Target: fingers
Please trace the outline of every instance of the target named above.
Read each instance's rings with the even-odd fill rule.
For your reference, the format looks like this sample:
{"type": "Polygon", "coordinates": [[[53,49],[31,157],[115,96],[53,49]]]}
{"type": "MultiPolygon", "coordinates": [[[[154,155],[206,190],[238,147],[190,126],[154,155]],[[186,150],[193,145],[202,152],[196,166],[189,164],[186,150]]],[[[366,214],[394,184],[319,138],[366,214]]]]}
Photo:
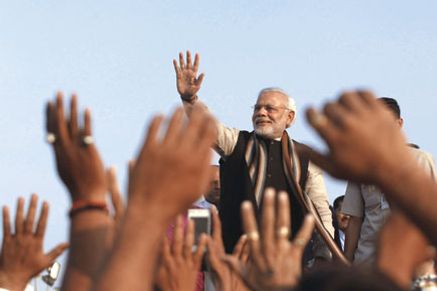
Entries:
{"type": "Polygon", "coordinates": [[[198,241],[197,249],[194,255],[193,259],[194,265],[195,263],[196,268],[200,269],[201,264],[203,256],[205,252],[207,240],[207,235],[203,234],[201,234],[199,238],[199,243],[198,241]]]}
{"type": "Polygon", "coordinates": [[[171,251],[170,243],[168,237],[166,236],[164,236],[163,240],[162,255],[165,263],[168,264],[169,264],[172,258],[171,251]]]}
{"type": "Polygon", "coordinates": [[[198,77],[196,81],[196,86],[200,87],[202,83],[205,76],[204,72],[203,74],[202,72],[198,77]]]}
{"type": "Polygon", "coordinates": [[[157,141],[157,136],[161,125],[164,118],[162,115],[158,115],[153,118],[149,126],[145,142],[143,148],[144,148],[156,145],[157,141]]]}
{"type": "Polygon", "coordinates": [[[198,53],[196,53],[195,56],[193,68],[194,72],[197,73],[199,65],[200,59],[200,57],[198,53]]]}
{"type": "Polygon", "coordinates": [[[183,127],[184,109],[182,107],[178,107],[175,111],[171,117],[163,143],[172,144],[177,143],[180,138],[181,132],[181,131],[183,127]]]}
{"type": "Polygon", "coordinates": [[[122,194],[118,183],[116,174],[116,170],[114,166],[111,166],[107,171],[108,191],[110,192],[112,204],[113,204],[115,212],[114,217],[114,221],[118,221],[123,217],[124,211],[124,207],[122,198],[122,194]]]}
{"type": "Polygon", "coordinates": [[[64,143],[69,141],[68,132],[67,126],[64,114],[63,95],[61,92],[58,92],[56,98],[55,118],[56,134],[56,138],[59,138],[60,141],[64,143]]]}
{"type": "Polygon", "coordinates": [[[173,58],[173,63],[175,71],[177,78],[181,77],[180,76],[180,69],[176,60],[174,59],[173,58]]]}
{"type": "Polygon", "coordinates": [[[50,262],[47,267],[51,265],[56,258],[62,254],[65,250],[69,248],[69,243],[61,243],[48,252],[46,255],[50,262]]]}
{"type": "Polygon", "coordinates": [[[222,233],[221,227],[221,223],[217,209],[214,205],[211,209],[212,223],[212,237],[215,243],[219,246],[223,246],[222,233]]]}
{"type": "Polygon", "coordinates": [[[11,228],[10,221],[9,208],[6,206],[4,206],[2,210],[3,226],[3,236],[4,240],[9,239],[11,236],[11,228]]]}
{"type": "Polygon", "coordinates": [[[23,233],[23,223],[24,217],[23,219],[24,205],[24,199],[21,197],[20,197],[17,202],[16,216],[15,219],[15,233],[18,235],[23,233]]]}
{"type": "Polygon", "coordinates": [[[187,62],[186,67],[189,69],[193,68],[192,67],[192,63],[191,54],[189,50],[187,50],[186,55],[187,62]]]}
{"type": "Polygon", "coordinates": [[[247,234],[246,236],[245,234],[241,236],[234,248],[232,255],[237,258],[241,258],[242,254],[243,254],[243,250],[247,242],[247,234]]]}
{"type": "Polygon", "coordinates": [[[91,112],[89,108],[86,108],[84,114],[84,125],[83,132],[84,136],[90,136],[92,135],[91,122],[91,112]]]}
{"type": "Polygon", "coordinates": [[[274,246],[275,237],[274,233],[275,217],[274,202],[275,196],[275,192],[272,188],[268,188],[265,192],[263,200],[262,226],[262,238],[261,240],[264,257],[265,257],[269,266],[273,266],[271,260],[275,245],[274,246]]]}
{"type": "Polygon", "coordinates": [[[192,255],[192,249],[194,242],[194,235],[195,223],[192,219],[188,219],[187,227],[185,235],[185,240],[183,248],[183,254],[186,259],[191,257],[192,255]]]}
{"type": "Polygon", "coordinates": [[[29,234],[33,234],[33,229],[35,217],[37,206],[38,199],[37,195],[33,194],[31,197],[26,219],[25,221],[24,232],[29,234]]]}
{"type": "Polygon", "coordinates": [[[334,174],[334,169],[330,160],[327,156],[323,155],[309,147],[303,144],[299,144],[298,146],[296,143],[296,149],[301,155],[306,157],[312,162],[332,175],[334,174]]]}
{"type": "Polygon", "coordinates": [[[47,223],[49,211],[49,207],[48,203],[44,201],[42,206],[39,218],[37,225],[36,232],[36,236],[42,238],[44,237],[47,223]]]}
{"type": "Polygon", "coordinates": [[[178,215],[176,219],[176,223],[175,224],[173,241],[172,248],[172,254],[177,257],[178,257],[182,256],[183,242],[183,220],[181,215],[178,215]]]}
{"type": "Polygon", "coordinates": [[[290,233],[290,224],[291,226],[290,219],[290,205],[287,193],[282,191],[279,195],[278,200],[278,222],[277,229],[278,227],[278,232],[277,234],[279,239],[281,239],[288,240],[290,233]]]}
{"type": "Polygon", "coordinates": [[[247,201],[242,203],[241,210],[244,230],[247,236],[251,254],[254,261],[257,266],[262,270],[264,269],[264,264],[263,259],[261,256],[260,247],[259,234],[253,208],[251,202],[247,201]]]}
{"type": "Polygon", "coordinates": [[[73,93],[70,103],[70,113],[69,130],[70,136],[73,141],[77,140],[78,134],[79,134],[78,121],[78,117],[77,100],[77,96],[73,93]]]}
{"type": "Polygon", "coordinates": [[[52,103],[54,102],[47,102],[46,109],[46,129],[47,133],[51,133],[55,134],[55,137],[57,134],[56,126],[55,105],[52,103]]]}
{"type": "Polygon", "coordinates": [[[317,132],[327,143],[329,145],[333,142],[331,141],[338,139],[339,134],[338,130],[326,116],[312,108],[311,108],[306,111],[306,115],[307,119],[310,124],[317,132]]]}
{"type": "Polygon", "coordinates": [[[181,70],[185,69],[185,64],[184,57],[182,52],[180,52],[179,55],[179,66],[181,70]]]}
{"type": "Polygon", "coordinates": [[[314,228],[315,220],[314,222],[314,217],[311,215],[306,215],[302,226],[293,241],[293,245],[298,249],[303,251],[306,246],[311,238],[312,233],[314,228]]]}

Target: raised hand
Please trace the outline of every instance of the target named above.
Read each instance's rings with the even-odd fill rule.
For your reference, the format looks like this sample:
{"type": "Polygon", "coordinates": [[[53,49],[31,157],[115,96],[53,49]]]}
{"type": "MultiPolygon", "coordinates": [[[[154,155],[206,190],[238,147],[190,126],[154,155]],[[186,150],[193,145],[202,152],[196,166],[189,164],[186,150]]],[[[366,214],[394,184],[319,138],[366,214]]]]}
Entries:
{"type": "Polygon", "coordinates": [[[211,148],[216,138],[215,120],[201,107],[195,105],[190,119],[184,123],[182,108],[177,109],[171,118],[166,131],[162,135],[158,135],[163,118],[160,116],[153,118],[143,145],[137,158],[130,168],[129,178],[128,203],[122,225],[118,234],[118,238],[113,251],[101,276],[94,286],[94,290],[151,290],[156,270],[157,259],[162,240],[166,228],[178,213],[182,213],[208,189],[211,172],[211,148]]]}
{"type": "Polygon", "coordinates": [[[217,209],[213,206],[212,215],[213,229],[212,237],[208,237],[207,241],[208,253],[208,261],[210,265],[216,290],[221,291],[244,291],[249,290],[245,285],[238,274],[234,272],[231,266],[227,261],[231,260],[240,266],[246,266],[248,259],[249,252],[248,254],[247,236],[245,235],[241,236],[234,249],[232,255],[226,255],[222,238],[221,223],[220,219],[218,215],[217,209]]]}
{"type": "Polygon", "coordinates": [[[53,146],[55,154],[58,173],[61,179],[70,192],[72,201],[85,200],[95,200],[104,201],[106,192],[105,170],[94,143],[91,130],[91,114],[89,110],[85,110],[83,123],[83,127],[79,126],[78,117],[77,98],[74,94],[71,98],[69,117],[65,117],[62,93],[58,93],[56,97],[56,103],[48,102],[46,113],[47,114],[46,121],[48,140],[53,146]]]}
{"type": "Polygon", "coordinates": [[[166,291],[175,290],[173,291],[184,290],[196,290],[196,285],[202,262],[202,258],[206,247],[206,235],[201,235],[197,248],[195,252],[191,251],[194,243],[194,221],[190,219],[188,221],[186,231],[184,236],[184,226],[182,217],[178,216],[176,220],[173,239],[170,244],[168,237],[164,238],[162,253],[161,263],[158,269],[158,275],[157,284],[161,290],[166,291]]]}
{"type": "Polygon", "coordinates": [[[297,285],[299,279],[302,273],[302,258],[304,249],[310,239],[314,226],[314,218],[310,216],[305,217],[303,225],[292,242],[289,241],[290,229],[290,213],[288,197],[286,193],[281,192],[278,197],[278,211],[275,210],[275,202],[276,196],[274,190],[268,188],[264,196],[262,221],[261,223],[262,231],[260,236],[257,225],[253,208],[251,202],[244,202],[242,205],[242,214],[244,230],[248,238],[249,250],[249,262],[246,267],[233,263],[233,267],[250,287],[255,290],[270,290],[282,288],[291,288],[297,285]]]}
{"type": "Polygon", "coordinates": [[[8,206],[3,207],[3,242],[0,257],[0,288],[5,288],[11,290],[23,290],[31,279],[45,269],[53,264],[55,259],[69,246],[66,243],[60,244],[47,253],[43,252],[43,244],[48,215],[49,210],[49,206],[47,202],[43,203],[40,215],[35,227],[35,217],[38,201],[37,195],[32,195],[27,214],[24,218],[24,199],[19,197],[18,201],[15,222],[15,233],[12,233],[8,206]]]}
{"type": "Polygon", "coordinates": [[[174,58],[173,62],[176,74],[177,80],[177,89],[182,99],[186,101],[192,101],[195,97],[200,88],[201,85],[204,78],[204,74],[203,73],[198,76],[197,75],[199,63],[199,56],[196,52],[195,56],[194,63],[192,63],[192,59],[190,51],[187,51],[186,56],[186,63],[182,52],[179,53],[179,64],[174,58]]]}
{"type": "Polygon", "coordinates": [[[215,140],[216,133],[214,120],[203,108],[195,106],[188,123],[184,125],[184,112],[182,108],[178,108],[170,119],[168,129],[162,140],[158,137],[158,131],[164,118],[160,117],[154,118],[150,125],[148,134],[130,175],[129,190],[130,207],[144,207],[151,208],[150,211],[159,211],[161,217],[165,216],[171,220],[175,215],[184,211],[206,191],[209,185],[209,178],[212,174],[209,166],[211,158],[211,146],[215,140]]]}
{"type": "MultiPolygon", "coordinates": [[[[123,204],[122,194],[117,178],[116,171],[115,167],[111,166],[113,167],[108,168],[106,172],[107,178],[108,191],[110,195],[112,204],[114,209],[114,218],[115,226],[118,228],[124,215],[125,209],[124,202],[123,204]]],[[[129,169],[130,171],[130,167],[129,165],[129,169]]]]}
{"type": "Polygon", "coordinates": [[[415,162],[411,157],[407,149],[405,139],[396,122],[393,115],[382,102],[378,101],[372,93],[368,91],[344,92],[337,102],[325,104],[322,113],[310,108],[307,112],[307,118],[310,124],[327,143],[329,150],[325,155],[306,147],[299,148],[303,153],[308,155],[313,162],[335,177],[360,182],[378,182],[381,175],[387,174],[387,169],[401,165],[405,166],[415,162]]]}

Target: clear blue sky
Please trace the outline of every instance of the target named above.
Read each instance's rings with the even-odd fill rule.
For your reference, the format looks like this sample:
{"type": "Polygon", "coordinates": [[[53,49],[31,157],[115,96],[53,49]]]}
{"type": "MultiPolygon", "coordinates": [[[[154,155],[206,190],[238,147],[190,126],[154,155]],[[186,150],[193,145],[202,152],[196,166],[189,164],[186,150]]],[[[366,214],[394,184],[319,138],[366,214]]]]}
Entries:
{"type": "MultiPolygon", "coordinates": [[[[67,238],[67,210],[70,204],[66,193],[56,174],[51,149],[44,142],[44,104],[58,90],[78,93],[81,106],[92,108],[97,145],[107,165],[116,164],[120,179],[125,182],[125,164],[136,152],[147,122],[155,112],[169,112],[178,104],[172,60],[180,50],[189,49],[201,53],[201,69],[206,75],[200,96],[221,121],[230,126],[250,129],[250,106],[254,103],[257,92],[263,87],[278,86],[288,91],[297,101],[299,119],[290,131],[295,139],[322,146],[302,117],[304,108],[312,104],[318,106],[344,88],[365,87],[371,88],[381,95],[398,98],[403,111],[406,132],[411,140],[433,154],[437,155],[437,144],[429,129],[436,107],[437,77],[437,1],[279,1],[242,0],[226,1],[118,1],[0,0],[0,153],[0,203],[14,205],[17,196],[35,192],[52,204],[46,246],[50,247],[67,238]]],[[[344,184],[328,179],[330,200],[344,192],[344,184]]]]}

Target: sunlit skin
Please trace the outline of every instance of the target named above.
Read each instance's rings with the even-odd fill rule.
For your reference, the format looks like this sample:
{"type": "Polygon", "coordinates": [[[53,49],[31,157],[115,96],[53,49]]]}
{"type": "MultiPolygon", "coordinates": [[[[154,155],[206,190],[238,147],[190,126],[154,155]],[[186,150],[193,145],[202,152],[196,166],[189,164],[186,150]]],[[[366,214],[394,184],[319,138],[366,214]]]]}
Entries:
{"type": "Polygon", "coordinates": [[[252,120],[254,129],[257,134],[266,138],[273,139],[281,138],[284,130],[291,125],[295,115],[295,113],[287,108],[288,102],[288,97],[279,92],[266,92],[257,99],[256,107],[261,106],[259,109],[255,108],[252,116],[252,120]]]}

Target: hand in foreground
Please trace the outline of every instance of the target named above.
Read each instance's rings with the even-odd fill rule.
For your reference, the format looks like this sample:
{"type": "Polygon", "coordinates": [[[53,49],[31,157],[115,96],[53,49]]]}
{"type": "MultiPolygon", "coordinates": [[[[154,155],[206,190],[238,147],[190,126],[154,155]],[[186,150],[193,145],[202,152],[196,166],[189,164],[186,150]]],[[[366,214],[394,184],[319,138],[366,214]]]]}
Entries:
{"type": "Polygon", "coordinates": [[[380,270],[384,273],[400,286],[409,288],[415,272],[418,267],[423,263],[435,257],[435,248],[429,246],[429,242],[417,227],[406,218],[404,214],[397,210],[393,210],[390,216],[387,220],[382,229],[379,236],[377,254],[377,264],[380,270]]]}
{"type": "Polygon", "coordinates": [[[244,291],[249,290],[245,285],[239,276],[239,275],[234,272],[229,264],[224,261],[223,259],[236,261],[239,266],[245,266],[248,260],[249,251],[247,243],[247,236],[245,235],[241,236],[235,247],[232,255],[226,255],[222,237],[221,222],[215,207],[213,207],[212,214],[213,230],[212,237],[208,237],[207,241],[208,253],[208,261],[210,265],[216,290],[221,291],[244,291]]]}
{"type": "Polygon", "coordinates": [[[179,54],[179,65],[175,59],[173,61],[177,79],[177,89],[182,99],[186,101],[191,101],[195,96],[199,90],[202,83],[204,77],[203,73],[198,76],[197,75],[199,63],[199,56],[196,52],[194,62],[193,64],[190,51],[187,51],[186,56],[186,63],[185,63],[183,54],[181,51],[179,54]]]}
{"type": "Polygon", "coordinates": [[[58,173],[61,179],[69,190],[73,202],[79,200],[95,200],[104,201],[106,192],[105,172],[104,167],[93,141],[91,130],[91,114],[89,110],[85,110],[83,127],[79,127],[78,120],[77,97],[73,95],[71,99],[69,118],[65,117],[63,105],[63,98],[62,93],[57,93],[55,105],[52,101],[47,103],[46,120],[48,140],[53,146],[55,154],[58,173]]]}
{"type": "Polygon", "coordinates": [[[161,263],[158,269],[158,275],[157,284],[160,289],[164,291],[173,290],[196,290],[196,284],[202,262],[202,258],[206,247],[206,235],[201,235],[197,248],[195,252],[191,251],[194,243],[194,221],[189,218],[185,235],[184,232],[183,218],[179,215],[176,220],[176,224],[174,230],[174,236],[170,246],[169,239],[166,237],[164,238],[161,263]]]}
{"type": "Polygon", "coordinates": [[[275,210],[275,202],[276,196],[274,190],[267,189],[264,197],[261,227],[262,227],[262,235],[260,236],[251,202],[243,202],[242,207],[242,217],[245,232],[247,235],[250,252],[249,262],[246,268],[233,263],[233,268],[239,272],[241,276],[251,289],[258,290],[270,290],[278,288],[291,288],[297,285],[299,279],[302,273],[302,258],[305,247],[310,239],[314,226],[314,218],[306,215],[303,225],[293,241],[289,242],[290,228],[290,213],[288,196],[285,192],[281,192],[278,197],[278,211],[275,210]]]}
{"type": "MultiPolygon", "coordinates": [[[[114,218],[115,227],[117,228],[119,227],[124,216],[125,208],[122,197],[122,193],[117,179],[116,169],[112,166],[113,167],[108,168],[106,172],[107,177],[107,182],[108,190],[114,210],[113,218],[114,218]]],[[[129,171],[132,169],[129,163],[129,171]]]]}
{"type": "Polygon", "coordinates": [[[145,208],[151,213],[159,213],[155,218],[162,217],[166,226],[171,222],[178,213],[182,213],[208,189],[211,172],[210,164],[211,156],[211,147],[216,137],[215,120],[202,108],[195,105],[190,119],[184,124],[184,112],[182,108],[178,108],[170,119],[167,131],[161,141],[158,134],[163,118],[159,117],[154,118],[150,125],[148,134],[130,175],[129,188],[129,200],[128,208],[140,209],[142,213],[145,208]]]}
{"type": "Polygon", "coordinates": [[[0,288],[4,288],[16,291],[23,290],[31,279],[45,269],[53,264],[55,259],[69,246],[66,243],[60,244],[46,254],[43,251],[43,244],[49,209],[47,202],[43,202],[40,216],[36,225],[36,230],[34,231],[34,224],[37,207],[38,198],[36,195],[32,195],[27,215],[24,218],[24,199],[19,197],[18,202],[15,221],[15,233],[12,233],[11,229],[9,211],[9,207],[3,207],[3,241],[0,259],[0,288]]]}
{"type": "Polygon", "coordinates": [[[323,155],[305,146],[299,149],[305,154],[316,164],[335,177],[364,183],[377,182],[391,169],[396,169],[400,165],[411,164],[412,160],[407,150],[405,139],[396,122],[393,115],[382,102],[378,101],[372,93],[368,91],[344,92],[337,102],[329,103],[324,106],[322,113],[310,108],[307,112],[307,118],[310,124],[327,143],[330,152],[323,155]]]}

